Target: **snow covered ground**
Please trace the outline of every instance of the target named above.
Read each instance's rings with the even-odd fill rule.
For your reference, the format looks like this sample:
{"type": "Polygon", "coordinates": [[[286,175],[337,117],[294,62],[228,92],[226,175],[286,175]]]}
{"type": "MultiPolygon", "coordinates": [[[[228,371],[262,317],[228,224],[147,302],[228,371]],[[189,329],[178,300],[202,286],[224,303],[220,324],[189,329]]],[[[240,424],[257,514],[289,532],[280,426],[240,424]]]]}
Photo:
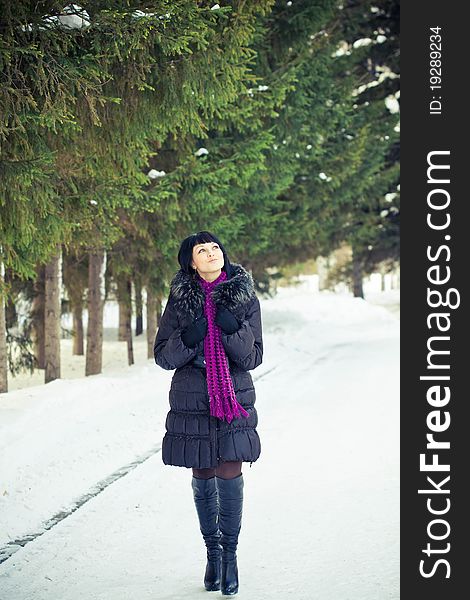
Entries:
{"type": "MultiPolygon", "coordinates": [[[[244,464],[245,502],[239,545],[240,599],[394,600],[399,598],[399,348],[398,291],[371,292],[369,302],[345,294],[315,293],[308,277],[300,287],[280,289],[275,299],[261,300],[265,347],[263,364],[252,372],[256,388],[262,454],[254,465],[244,464]]],[[[21,388],[0,396],[0,562],[0,600],[172,600],[208,597],[202,583],[206,555],[192,499],[190,470],[162,465],[160,449],[168,403],[167,396],[172,375],[145,358],[145,342],[140,335],[136,342],[137,365],[125,367],[125,344],[108,341],[104,374],[83,379],[78,372],[49,384],[21,388]],[[110,358],[120,345],[124,359],[119,365],[110,358]]]]}

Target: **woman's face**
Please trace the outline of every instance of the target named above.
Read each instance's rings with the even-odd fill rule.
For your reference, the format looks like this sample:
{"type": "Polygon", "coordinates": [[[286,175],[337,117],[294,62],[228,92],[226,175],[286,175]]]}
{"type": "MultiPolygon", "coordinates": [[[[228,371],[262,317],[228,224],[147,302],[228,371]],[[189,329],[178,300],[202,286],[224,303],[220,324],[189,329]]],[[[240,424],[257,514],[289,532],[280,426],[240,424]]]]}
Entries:
{"type": "Polygon", "coordinates": [[[224,259],[222,251],[216,242],[200,243],[193,247],[191,267],[196,268],[200,274],[207,273],[220,273],[224,263],[224,259]]]}

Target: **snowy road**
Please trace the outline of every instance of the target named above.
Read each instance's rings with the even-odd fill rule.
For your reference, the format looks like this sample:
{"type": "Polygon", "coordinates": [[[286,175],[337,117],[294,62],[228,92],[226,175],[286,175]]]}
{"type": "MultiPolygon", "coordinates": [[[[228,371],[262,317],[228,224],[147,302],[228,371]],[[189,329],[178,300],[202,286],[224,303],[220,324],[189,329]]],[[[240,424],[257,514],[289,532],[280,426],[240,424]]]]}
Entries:
{"type": "MultiPolygon", "coordinates": [[[[387,309],[345,296],[315,294],[296,289],[262,302],[265,345],[264,364],[254,371],[262,455],[252,468],[244,464],[245,504],[239,545],[240,599],[398,600],[399,587],[399,321],[387,309]]],[[[172,600],[209,597],[201,584],[206,557],[192,499],[189,470],[165,466],[158,451],[110,484],[46,532],[43,524],[60,510],[66,510],[98,482],[152,448],[161,441],[171,375],[148,363],[112,378],[104,376],[60,382],[10,393],[0,400],[1,434],[0,547],[32,531],[40,534],[0,565],[0,599],[7,600],[172,600]]]]}

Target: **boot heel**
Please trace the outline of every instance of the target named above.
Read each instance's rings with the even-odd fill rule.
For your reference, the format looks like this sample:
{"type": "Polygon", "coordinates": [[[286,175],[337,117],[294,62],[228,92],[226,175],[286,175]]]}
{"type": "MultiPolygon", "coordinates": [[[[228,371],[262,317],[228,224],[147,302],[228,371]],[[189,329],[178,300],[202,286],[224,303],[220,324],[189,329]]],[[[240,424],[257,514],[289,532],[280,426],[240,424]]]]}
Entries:
{"type": "Polygon", "coordinates": [[[225,562],[222,558],[221,581],[221,589],[222,595],[234,595],[238,593],[239,584],[238,579],[238,571],[236,557],[229,562],[225,562]]]}
{"type": "Polygon", "coordinates": [[[220,554],[218,558],[208,558],[206,568],[204,579],[204,586],[207,591],[216,591],[220,590],[221,584],[221,559],[220,554]]]}

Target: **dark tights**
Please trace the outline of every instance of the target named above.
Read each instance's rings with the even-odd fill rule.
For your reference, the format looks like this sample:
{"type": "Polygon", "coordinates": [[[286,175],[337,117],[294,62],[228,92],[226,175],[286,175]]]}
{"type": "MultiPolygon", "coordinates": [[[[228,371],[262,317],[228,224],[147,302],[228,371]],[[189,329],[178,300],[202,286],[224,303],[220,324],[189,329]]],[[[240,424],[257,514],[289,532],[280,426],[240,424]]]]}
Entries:
{"type": "Polygon", "coordinates": [[[215,476],[224,479],[232,479],[238,477],[241,473],[242,462],[228,461],[230,462],[222,462],[215,468],[205,468],[201,469],[193,468],[193,476],[198,479],[209,479],[215,476]]]}

